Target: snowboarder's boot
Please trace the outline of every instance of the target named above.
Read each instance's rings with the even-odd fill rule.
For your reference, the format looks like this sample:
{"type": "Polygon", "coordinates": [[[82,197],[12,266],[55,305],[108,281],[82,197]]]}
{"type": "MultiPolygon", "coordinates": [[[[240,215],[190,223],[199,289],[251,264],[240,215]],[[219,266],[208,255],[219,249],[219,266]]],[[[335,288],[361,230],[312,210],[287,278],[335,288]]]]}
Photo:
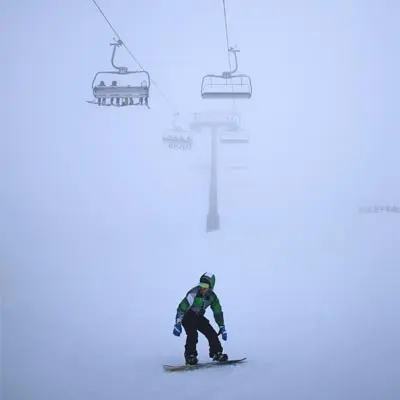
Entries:
{"type": "Polygon", "coordinates": [[[198,359],[196,355],[185,355],[186,365],[196,365],[198,363],[198,359]]]}
{"type": "Polygon", "coordinates": [[[228,355],[226,354],[221,353],[223,352],[217,352],[219,353],[215,353],[212,358],[213,358],[213,361],[222,362],[228,361],[228,355]]]}

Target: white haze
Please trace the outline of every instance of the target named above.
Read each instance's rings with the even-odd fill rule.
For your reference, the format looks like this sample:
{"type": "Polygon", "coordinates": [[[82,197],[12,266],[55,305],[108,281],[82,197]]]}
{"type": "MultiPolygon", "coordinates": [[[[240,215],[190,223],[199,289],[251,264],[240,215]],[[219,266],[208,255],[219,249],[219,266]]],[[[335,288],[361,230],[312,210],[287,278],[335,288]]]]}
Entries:
{"type": "MultiPolygon", "coordinates": [[[[199,96],[202,75],[227,70],[222,1],[102,1],[100,5],[132,52],[153,77],[150,108],[101,109],[84,102],[91,97],[91,80],[96,71],[108,68],[113,34],[91,1],[4,0],[1,7],[1,84],[0,189],[1,400],[250,399],[293,400],[396,400],[400,398],[399,247],[400,213],[359,214],[359,206],[400,205],[399,174],[399,2],[343,0],[332,2],[302,1],[227,1],[231,44],[240,46],[239,69],[253,78],[253,99],[235,103],[252,142],[248,147],[220,148],[219,190],[221,231],[205,233],[209,181],[207,136],[195,135],[192,152],[171,152],[160,139],[169,128],[173,112],[230,111],[230,102],[208,102],[199,96]],[[184,339],[171,335],[177,304],[205,270],[216,273],[216,290],[224,310],[229,340],[223,346],[231,358],[248,356],[248,363],[242,366],[166,375],[160,364],[182,364],[184,339]],[[247,163],[247,170],[231,171],[230,163],[247,163]]],[[[198,347],[202,362],[208,359],[206,342],[201,336],[198,347]]],[[[133,68],[138,67],[123,49],[118,60],[133,68]]]]}

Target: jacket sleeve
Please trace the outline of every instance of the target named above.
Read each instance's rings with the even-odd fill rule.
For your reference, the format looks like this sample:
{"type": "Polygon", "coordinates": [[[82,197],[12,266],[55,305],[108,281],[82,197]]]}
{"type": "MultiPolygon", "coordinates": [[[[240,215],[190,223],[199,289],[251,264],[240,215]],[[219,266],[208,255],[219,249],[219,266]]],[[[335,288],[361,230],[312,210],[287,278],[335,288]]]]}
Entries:
{"type": "Polygon", "coordinates": [[[197,290],[197,288],[194,288],[190,290],[179,304],[177,310],[175,323],[177,324],[181,323],[183,318],[185,314],[190,308],[193,304],[196,296],[197,290]]]}
{"type": "Polygon", "coordinates": [[[216,294],[214,292],[212,295],[212,299],[210,305],[211,308],[213,312],[215,321],[219,327],[225,326],[224,325],[224,318],[222,308],[218,298],[216,294]]]}

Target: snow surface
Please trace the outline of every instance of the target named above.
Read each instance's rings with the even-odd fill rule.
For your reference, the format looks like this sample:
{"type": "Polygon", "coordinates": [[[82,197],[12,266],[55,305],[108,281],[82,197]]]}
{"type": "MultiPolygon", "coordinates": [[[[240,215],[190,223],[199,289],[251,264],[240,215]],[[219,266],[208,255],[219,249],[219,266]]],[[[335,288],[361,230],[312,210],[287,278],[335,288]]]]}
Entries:
{"type": "MultiPolygon", "coordinates": [[[[64,8],[47,0],[31,2],[5,0],[1,13],[3,53],[11,59],[0,67],[6,95],[1,97],[3,127],[0,137],[0,282],[1,308],[0,331],[1,400],[255,399],[286,400],[398,400],[400,396],[400,246],[400,214],[383,212],[372,214],[359,214],[359,206],[400,205],[399,176],[399,112],[398,3],[393,1],[374,2],[338,1],[334,4],[290,1],[250,2],[227,1],[233,40],[239,44],[241,69],[253,77],[254,98],[236,106],[252,139],[250,147],[220,148],[219,191],[221,231],[205,233],[209,181],[207,136],[196,136],[192,152],[170,152],[160,138],[168,128],[172,111],[157,87],[186,114],[216,106],[201,101],[198,88],[203,74],[226,67],[221,5],[209,0],[196,4],[180,1],[176,3],[148,0],[142,4],[101,2],[105,12],[129,46],[157,83],[150,102],[152,109],[99,109],[88,104],[92,74],[108,66],[112,33],[91,2],[71,0],[64,8]],[[182,364],[184,339],[172,336],[176,306],[205,270],[216,273],[216,291],[224,309],[228,338],[223,347],[231,358],[247,356],[249,361],[241,366],[166,375],[161,364],[182,364]],[[231,171],[229,164],[247,164],[247,170],[231,171]]],[[[206,341],[200,336],[198,347],[201,361],[208,360],[206,341]]],[[[121,51],[122,64],[133,62],[121,51]]]]}

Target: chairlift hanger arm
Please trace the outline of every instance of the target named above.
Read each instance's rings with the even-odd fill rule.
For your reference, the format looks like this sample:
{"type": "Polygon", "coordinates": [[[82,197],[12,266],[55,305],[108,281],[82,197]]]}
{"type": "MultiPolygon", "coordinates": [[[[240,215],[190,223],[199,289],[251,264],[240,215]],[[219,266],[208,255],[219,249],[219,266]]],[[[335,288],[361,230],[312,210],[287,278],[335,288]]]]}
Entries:
{"type": "Polygon", "coordinates": [[[116,66],[114,60],[117,47],[118,47],[122,46],[123,42],[120,40],[117,41],[109,44],[114,47],[113,48],[111,59],[111,63],[114,68],[120,73],[126,73],[128,72],[128,68],[124,66],[116,66]]]}
{"type": "Polygon", "coordinates": [[[177,120],[179,116],[179,114],[177,111],[173,116],[173,120],[172,124],[174,131],[178,131],[183,129],[179,126],[178,127],[177,120]]]}
{"type": "Polygon", "coordinates": [[[230,71],[230,74],[234,74],[238,69],[238,65],[237,52],[240,52],[240,50],[231,47],[227,50],[232,53],[233,53],[235,62],[235,66],[233,70],[230,71]]]}
{"type": "MultiPolygon", "coordinates": [[[[225,71],[222,73],[222,77],[226,79],[228,79],[230,78],[237,72],[238,68],[238,63],[237,54],[235,54],[241,50],[236,49],[231,47],[231,48],[228,49],[228,52],[230,52],[234,54],[235,65],[234,69],[232,69],[229,71],[225,71]]],[[[236,74],[235,76],[237,76],[236,74]]]]}

